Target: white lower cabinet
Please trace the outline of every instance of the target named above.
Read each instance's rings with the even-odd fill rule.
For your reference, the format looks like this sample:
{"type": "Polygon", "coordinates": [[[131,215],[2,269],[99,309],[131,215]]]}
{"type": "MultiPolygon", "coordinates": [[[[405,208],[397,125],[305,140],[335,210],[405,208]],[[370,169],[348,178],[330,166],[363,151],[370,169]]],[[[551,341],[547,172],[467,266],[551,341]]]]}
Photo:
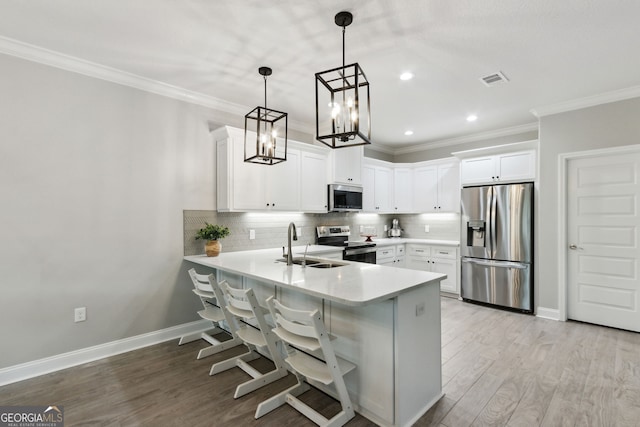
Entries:
{"type": "Polygon", "coordinates": [[[381,247],[376,250],[376,264],[394,267],[405,267],[405,244],[395,245],[385,246],[381,247]]]}
{"type": "Polygon", "coordinates": [[[423,245],[421,244],[407,244],[406,268],[447,274],[447,278],[441,281],[440,288],[441,291],[455,294],[459,294],[458,251],[457,247],[423,245]]]}

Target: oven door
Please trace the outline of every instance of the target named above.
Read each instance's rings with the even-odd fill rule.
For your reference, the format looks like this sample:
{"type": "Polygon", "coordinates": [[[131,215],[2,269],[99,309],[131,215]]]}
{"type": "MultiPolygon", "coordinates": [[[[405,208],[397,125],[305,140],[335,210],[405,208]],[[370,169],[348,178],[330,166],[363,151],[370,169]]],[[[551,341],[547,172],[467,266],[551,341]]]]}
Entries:
{"type": "Polygon", "coordinates": [[[343,254],[343,260],[367,263],[376,264],[376,252],[375,247],[368,247],[366,248],[348,248],[344,249],[343,254]]]}

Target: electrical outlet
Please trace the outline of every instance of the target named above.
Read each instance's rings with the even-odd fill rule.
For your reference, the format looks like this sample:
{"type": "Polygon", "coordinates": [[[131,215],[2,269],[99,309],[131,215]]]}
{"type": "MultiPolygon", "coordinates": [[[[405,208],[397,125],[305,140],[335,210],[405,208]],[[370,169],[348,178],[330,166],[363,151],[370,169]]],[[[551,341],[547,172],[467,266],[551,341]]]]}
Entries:
{"type": "Polygon", "coordinates": [[[303,229],[302,227],[298,227],[297,230],[297,234],[298,238],[302,237],[303,233],[303,229]]]}
{"type": "Polygon", "coordinates": [[[80,308],[75,308],[74,313],[74,322],[82,322],[86,321],[86,307],[78,307],[80,308]]]}
{"type": "Polygon", "coordinates": [[[425,225],[424,228],[425,233],[429,233],[430,229],[429,225],[425,225]]]}
{"type": "Polygon", "coordinates": [[[254,240],[255,238],[255,231],[254,229],[250,229],[249,232],[249,238],[250,240],[254,240]]]}
{"type": "Polygon", "coordinates": [[[416,305],[416,317],[419,316],[424,315],[425,311],[425,306],[424,302],[422,302],[416,305]]]}
{"type": "Polygon", "coordinates": [[[386,232],[388,230],[388,226],[386,225],[384,225],[383,230],[384,231],[386,232]]]}

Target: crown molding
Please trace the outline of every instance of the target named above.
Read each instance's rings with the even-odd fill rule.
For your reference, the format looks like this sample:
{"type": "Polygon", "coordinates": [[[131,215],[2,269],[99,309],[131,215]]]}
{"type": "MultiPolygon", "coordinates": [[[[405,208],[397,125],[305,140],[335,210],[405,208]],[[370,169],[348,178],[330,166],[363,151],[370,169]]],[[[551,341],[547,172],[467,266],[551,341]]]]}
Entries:
{"type": "Polygon", "coordinates": [[[591,96],[532,109],[529,111],[538,118],[550,115],[581,109],[603,104],[620,101],[637,97],[640,97],[640,86],[635,86],[626,88],[591,96]]]}
{"type": "Polygon", "coordinates": [[[396,151],[392,148],[386,145],[372,144],[368,145],[363,146],[366,150],[370,150],[386,154],[394,155],[396,151]]]}
{"type": "MultiPolygon", "coordinates": [[[[166,97],[243,117],[252,108],[247,106],[234,103],[151,79],[93,62],[6,37],[0,36],[0,53],[84,75],[137,89],[166,97]]],[[[288,119],[289,128],[303,132],[307,132],[313,126],[304,122],[288,119]]]]}
{"type": "Polygon", "coordinates": [[[432,142],[421,145],[416,145],[400,149],[394,150],[394,154],[407,154],[425,151],[432,149],[457,145],[472,142],[479,141],[487,139],[513,135],[531,131],[538,130],[538,122],[506,128],[459,137],[432,142]]]}

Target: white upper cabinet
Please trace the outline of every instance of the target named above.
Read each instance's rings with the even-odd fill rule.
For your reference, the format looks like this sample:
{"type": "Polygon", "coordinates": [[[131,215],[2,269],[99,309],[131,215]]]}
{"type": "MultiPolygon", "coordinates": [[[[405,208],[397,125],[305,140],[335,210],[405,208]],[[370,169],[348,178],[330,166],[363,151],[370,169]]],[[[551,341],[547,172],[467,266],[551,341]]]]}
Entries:
{"type": "Polygon", "coordinates": [[[363,184],[363,212],[387,213],[391,211],[391,203],[393,195],[393,180],[392,169],[388,167],[366,164],[362,166],[363,184]]]}
{"type": "Polygon", "coordinates": [[[460,185],[459,166],[457,160],[444,163],[426,163],[416,167],[414,173],[413,211],[421,213],[440,212],[459,212],[460,204],[460,185]]]}
{"type": "Polygon", "coordinates": [[[458,162],[448,164],[438,165],[438,195],[437,212],[459,212],[460,208],[460,170],[458,162]]]}
{"type": "Polygon", "coordinates": [[[292,148],[288,148],[286,161],[272,166],[256,165],[265,169],[265,181],[266,185],[265,198],[265,208],[269,210],[288,211],[299,211],[301,206],[300,201],[300,188],[301,184],[300,175],[300,151],[292,148]]]}
{"type": "Polygon", "coordinates": [[[393,167],[393,202],[392,211],[395,213],[409,213],[413,212],[413,170],[409,167],[393,167]]]}
{"type": "Polygon", "coordinates": [[[355,185],[362,185],[362,163],[364,150],[362,146],[358,146],[354,147],[349,147],[331,150],[330,156],[332,164],[332,183],[339,183],[355,185]]]}
{"type": "Polygon", "coordinates": [[[414,193],[413,202],[414,210],[419,213],[436,212],[438,203],[438,175],[437,168],[434,164],[430,166],[419,166],[414,171],[414,193]]]}
{"type": "Polygon", "coordinates": [[[478,157],[464,158],[461,162],[461,183],[464,185],[473,185],[478,184],[526,181],[531,181],[535,180],[536,174],[536,155],[535,150],[526,150],[517,152],[497,154],[478,157]]]}
{"type": "Polygon", "coordinates": [[[289,141],[286,161],[273,165],[263,165],[244,162],[244,129],[224,127],[212,132],[217,145],[217,211],[300,211],[302,207],[302,194],[308,191],[306,187],[312,188],[314,198],[305,198],[305,206],[313,207],[313,212],[325,211],[327,166],[325,157],[323,162],[321,154],[313,160],[305,155],[304,167],[309,169],[305,173],[305,180],[301,179],[302,174],[301,169],[303,162],[301,149],[305,144],[289,141]]]}
{"type": "Polygon", "coordinates": [[[301,190],[300,194],[301,200],[301,210],[304,212],[315,212],[320,213],[327,212],[328,208],[327,202],[328,202],[327,188],[328,182],[328,153],[320,153],[301,151],[301,190]]]}

